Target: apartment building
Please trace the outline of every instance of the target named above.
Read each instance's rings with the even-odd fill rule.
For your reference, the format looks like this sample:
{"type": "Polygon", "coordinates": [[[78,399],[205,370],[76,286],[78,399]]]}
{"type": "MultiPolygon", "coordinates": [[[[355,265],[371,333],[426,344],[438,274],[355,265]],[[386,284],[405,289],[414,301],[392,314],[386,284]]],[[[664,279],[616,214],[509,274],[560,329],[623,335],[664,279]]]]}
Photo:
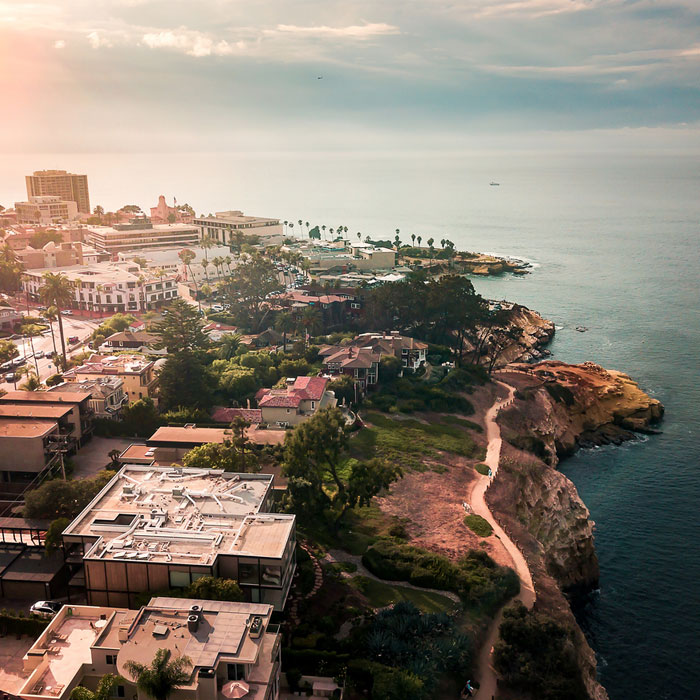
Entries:
{"type": "Polygon", "coordinates": [[[25,177],[28,198],[46,196],[56,196],[63,200],[74,202],[77,206],[77,212],[89,214],[91,210],[90,205],[87,175],[69,173],[64,170],[45,170],[36,172],[25,177]]]}
{"type": "Polygon", "coordinates": [[[60,459],[59,452],[53,448],[61,444],[62,440],[58,422],[53,419],[37,420],[28,420],[24,418],[0,418],[0,494],[12,489],[11,484],[21,485],[20,491],[40,473],[56,465],[60,459]]]}
{"type": "Polygon", "coordinates": [[[271,624],[272,605],[156,597],[138,610],[129,610],[124,607],[65,605],[52,620],[23,658],[24,670],[28,675],[18,695],[27,700],[65,700],[79,684],[94,691],[102,676],[109,673],[121,676],[114,691],[115,697],[151,700],[135,683],[127,668],[127,661],[135,661],[149,666],[159,649],[168,650],[171,659],[186,655],[191,661],[188,681],[168,695],[171,700],[212,700],[244,697],[249,700],[275,700],[279,699],[281,656],[281,638],[278,625],[271,624]]]}
{"type": "Polygon", "coordinates": [[[271,513],[273,484],[272,475],[227,473],[221,470],[125,465],[62,534],[70,557],[83,556],[87,601],[94,605],[133,606],[138,593],[184,587],[203,575],[224,577],[237,580],[248,602],[270,604],[278,611],[284,608],[295,568],[296,516],[271,513]]]}
{"type": "Polygon", "coordinates": [[[337,401],[333,392],[326,389],[329,381],[326,377],[316,377],[300,376],[293,379],[287,379],[286,387],[279,389],[260,389],[256,395],[263,422],[269,424],[279,425],[283,427],[298,425],[311,417],[320,409],[334,407],[337,401]]]}
{"type": "Polygon", "coordinates": [[[138,355],[109,355],[93,354],[87,362],[64,373],[64,381],[70,383],[88,380],[100,380],[106,377],[115,377],[121,379],[123,384],[123,392],[131,403],[143,398],[150,398],[157,402],[155,363],[138,355]]]}
{"type": "Polygon", "coordinates": [[[202,237],[207,236],[225,245],[230,246],[236,244],[237,239],[242,235],[247,237],[252,236],[257,236],[263,245],[275,245],[284,242],[284,235],[281,222],[277,219],[251,216],[247,216],[238,210],[218,212],[213,216],[195,218],[193,223],[200,227],[202,237]]]}
{"type": "Polygon", "coordinates": [[[180,223],[157,225],[142,221],[138,221],[134,223],[118,224],[111,226],[93,226],[88,229],[86,235],[87,242],[99,250],[108,252],[114,255],[120,252],[132,252],[136,250],[148,250],[167,247],[177,247],[181,248],[197,245],[200,238],[200,229],[197,225],[180,223]]]}
{"type": "Polygon", "coordinates": [[[86,379],[70,382],[64,382],[48,389],[47,392],[58,394],[81,394],[89,392],[90,396],[88,404],[90,409],[94,412],[94,416],[98,418],[118,418],[123,408],[128,402],[128,397],[124,390],[124,382],[122,378],[115,376],[103,376],[96,379],[86,379]]]}
{"type": "Polygon", "coordinates": [[[16,259],[23,264],[25,270],[89,265],[108,260],[108,254],[100,253],[94,249],[79,242],[72,242],[56,243],[50,241],[41,248],[36,249],[29,246],[15,253],[16,259]]]}
{"type": "Polygon", "coordinates": [[[34,196],[23,202],[14,202],[18,223],[48,225],[74,220],[78,217],[78,206],[74,201],[64,200],[57,196],[34,196]]]}
{"type": "MultiPolygon", "coordinates": [[[[72,283],[74,290],[74,297],[72,308],[102,313],[117,313],[142,312],[160,307],[178,296],[177,282],[174,276],[158,276],[140,269],[136,263],[101,262],[91,265],[77,265],[61,268],[60,272],[72,283]]],[[[32,299],[38,302],[40,289],[44,283],[44,272],[53,271],[50,267],[23,271],[21,281],[22,289],[32,299]]]]}

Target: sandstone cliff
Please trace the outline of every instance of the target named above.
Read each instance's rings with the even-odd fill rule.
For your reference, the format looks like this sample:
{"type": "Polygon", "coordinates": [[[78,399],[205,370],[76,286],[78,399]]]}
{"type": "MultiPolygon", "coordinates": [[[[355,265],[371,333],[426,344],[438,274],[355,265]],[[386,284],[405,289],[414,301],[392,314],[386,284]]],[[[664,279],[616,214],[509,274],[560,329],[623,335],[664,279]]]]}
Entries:
{"type": "Polygon", "coordinates": [[[589,362],[578,365],[570,365],[556,361],[545,361],[536,365],[512,364],[503,371],[502,378],[518,387],[517,400],[499,416],[505,438],[513,444],[536,454],[554,467],[560,458],[582,447],[621,442],[635,437],[635,432],[655,432],[653,427],[662,418],[664,410],[661,403],[645,394],[630,377],[618,371],[608,370],[589,362]]]}

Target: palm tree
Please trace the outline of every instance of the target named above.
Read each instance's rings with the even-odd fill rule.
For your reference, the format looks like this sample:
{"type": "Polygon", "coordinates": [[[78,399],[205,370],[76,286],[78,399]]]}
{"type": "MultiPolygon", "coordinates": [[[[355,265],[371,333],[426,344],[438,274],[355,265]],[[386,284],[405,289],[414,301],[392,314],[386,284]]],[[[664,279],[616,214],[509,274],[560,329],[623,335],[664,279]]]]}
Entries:
{"type": "Polygon", "coordinates": [[[293,315],[289,312],[283,312],[276,317],[275,324],[276,331],[283,333],[283,344],[284,350],[286,353],[287,339],[287,333],[293,330],[295,326],[295,321],[293,315]]]}
{"type": "Polygon", "coordinates": [[[27,367],[20,369],[18,373],[27,377],[27,379],[19,388],[23,391],[33,392],[39,390],[42,386],[41,382],[33,367],[27,366],[27,367]]]}
{"type": "Polygon", "coordinates": [[[221,359],[229,360],[234,357],[241,343],[241,334],[226,334],[221,339],[220,345],[217,351],[217,356],[221,359]]]}
{"type": "Polygon", "coordinates": [[[291,230],[292,235],[293,235],[294,223],[295,222],[289,222],[289,224],[288,225],[291,230]]]}
{"type": "Polygon", "coordinates": [[[300,237],[304,238],[303,237],[303,222],[300,218],[297,223],[298,223],[300,232],[300,237]]]}
{"type": "Polygon", "coordinates": [[[223,258],[223,261],[227,267],[229,275],[230,273],[231,275],[231,266],[232,260],[231,256],[228,255],[223,258]]]}
{"type": "Polygon", "coordinates": [[[348,227],[347,226],[343,226],[343,232],[347,234],[348,230],[348,227]]]}
{"type": "Polygon", "coordinates": [[[321,317],[318,310],[311,306],[307,306],[302,312],[299,322],[300,325],[304,330],[305,341],[308,346],[309,337],[321,328],[321,317]]]}
{"type": "Polygon", "coordinates": [[[125,667],[136,683],[138,689],[155,700],[167,700],[173,691],[189,682],[191,675],[185,668],[193,665],[190,658],[186,656],[181,656],[170,662],[171,651],[160,647],[157,651],[153,660],[149,666],[130,660],[126,661],[125,667]]]}
{"type": "Polygon", "coordinates": [[[360,231],[358,231],[356,235],[357,235],[358,240],[361,240],[361,235],[362,235],[360,231]]]}
{"type": "Polygon", "coordinates": [[[289,220],[284,220],[283,224],[284,226],[284,234],[286,237],[286,230],[289,222],[287,221],[289,220]]]}
{"type": "Polygon", "coordinates": [[[57,310],[55,306],[50,306],[45,313],[44,316],[49,323],[52,339],[54,355],[57,354],[55,334],[54,332],[53,323],[57,317],[57,310]]]}
{"type": "Polygon", "coordinates": [[[42,326],[29,323],[31,324],[23,324],[20,330],[21,334],[29,338],[31,350],[33,355],[37,378],[39,376],[38,359],[37,361],[33,341],[34,336],[40,336],[44,330],[42,326]]]}
{"type": "Polygon", "coordinates": [[[422,240],[422,236],[418,235],[420,236],[417,236],[418,245],[420,248],[422,240]]]}
{"type": "Polygon", "coordinates": [[[209,281],[207,268],[209,264],[208,257],[208,250],[214,246],[215,242],[210,236],[204,236],[200,242],[200,246],[203,248],[204,252],[205,263],[203,263],[205,274],[207,281],[209,281]]]}
{"type": "Polygon", "coordinates": [[[416,236],[415,234],[411,234],[411,237],[413,245],[415,246],[416,236]]]}
{"type": "Polygon", "coordinates": [[[195,254],[192,250],[188,249],[182,249],[178,254],[178,256],[181,260],[185,266],[189,273],[190,278],[194,285],[200,312],[201,310],[201,302],[199,299],[199,292],[197,283],[191,269],[191,264],[195,258],[195,254]]]}
{"type": "Polygon", "coordinates": [[[73,286],[69,279],[62,273],[55,273],[47,272],[43,274],[44,283],[39,289],[39,297],[43,304],[55,307],[59,326],[59,331],[62,350],[62,360],[64,369],[66,365],[66,350],[61,309],[69,306],[74,298],[73,286]]]}
{"type": "Polygon", "coordinates": [[[327,227],[326,225],[322,225],[321,228],[323,233],[325,234],[326,229],[327,227]]]}
{"type": "Polygon", "coordinates": [[[305,223],[305,225],[307,229],[307,237],[311,237],[309,235],[309,228],[310,224],[307,220],[305,223]]]}
{"type": "Polygon", "coordinates": [[[112,688],[123,680],[120,676],[113,674],[105,674],[100,680],[95,691],[93,691],[83,686],[78,686],[73,689],[70,695],[70,700],[110,700],[112,696],[112,688]]]}

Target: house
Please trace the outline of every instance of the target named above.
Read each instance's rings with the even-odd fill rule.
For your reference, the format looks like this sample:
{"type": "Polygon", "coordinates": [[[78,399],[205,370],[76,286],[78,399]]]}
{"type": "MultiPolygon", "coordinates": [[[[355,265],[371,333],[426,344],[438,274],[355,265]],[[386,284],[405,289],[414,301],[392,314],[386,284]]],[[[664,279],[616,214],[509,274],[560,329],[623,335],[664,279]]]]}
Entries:
{"type": "Polygon", "coordinates": [[[167,349],[157,350],[152,347],[159,342],[160,337],[145,330],[137,331],[125,330],[127,331],[117,332],[106,338],[100,349],[109,352],[128,350],[132,350],[138,352],[167,354],[167,349]]]}
{"type": "Polygon", "coordinates": [[[139,593],[187,586],[202,575],[230,578],[237,580],[248,602],[269,604],[277,610],[284,609],[295,567],[296,516],[272,513],[274,476],[270,475],[168,467],[125,465],[62,533],[69,558],[81,557],[84,565],[85,585],[88,603],[95,605],[133,606],[139,593]]]}
{"type": "Polygon", "coordinates": [[[281,389],[259,389],[256,398],[264,423],[275,424],[285,427],[289,425],[294,426],[303,422],[315,414],[319,409],[335,407],[337,401],[333,392],[326,389],[329,381],[326,377],[317,377],[301,376],[294,379],[288,379],[285,387],[281,389]]]}
{"type": "Polygon", "coordinates": [[[84,364],[69,370],[63,374],[65,382],[77,382],[102,378],[106,376],[119,377],[123,382],[123,389],[131,403],[143,398],[150,398],[157,402],[157,393],[155,369],[155,363],[137,355],[116,355],[112,356],[95,354],[84,364]]]}
{"type": "Polygon", "coordinates": [[[66,394],[86,392],[90,392],[89,406],[96,418],[118,418],[123,408],[128,402],[128,398],[124,390],[124,381],[120,377],[112,376],[105,376],[95,379],[87,379],[74,382],[63,382],[46,390],[55,394],[66,394]]]}
{"type": "Polygon", "coordinates": [[[426,362],[428,344],[410,337],[402,336],[396,331],[385,333],[366,333],[356,336],[349,345],[359,348],[369,348],[382,356],[394,356],[401,360],[404,368],[415,370],[426,362]]]}
{"type": "Polygon", "coordinates": [[[211,322],[205,325],[204,325],[202,330],[207,334],[211,341],[218,342],[225,336],[230,335],[237,335],[239,331],[238,327],[215,322],[211,322]]]}
{"type": "Polygon", "coordinates": [[[342,375],[348,375],[357,381],[360,387],[364,391],[378,383],[379,367],[381,354],[370,347],[338,346],[329,346],[320,350],[319,354],[323,359],[324,366],[328,374],[333,376],[342,375]]]}
{"type": "Polygon", "coordinates": [[[242,697],[252,700],[277,700],[279,696],[281,656],[281,637],[278,625],[271,624],[272,605],[156,597],[138,610],[106,606],[64,605],[25,655],[23,661],[28,678],[19,691],[19,696],[28,700],[50,698],[54,700],[66,700],[78,684],[94,690],[102,677],[109,673],[119,676],[118,685],[113,689],[114,697],[150,700],[149,696],[138,688],[127,668],[128,660],[149,666],[159,649],[166,649],[172,658],[187,656],[191,661],[188,681],[169,694],[170,700],[207,700],[242,697]]]}

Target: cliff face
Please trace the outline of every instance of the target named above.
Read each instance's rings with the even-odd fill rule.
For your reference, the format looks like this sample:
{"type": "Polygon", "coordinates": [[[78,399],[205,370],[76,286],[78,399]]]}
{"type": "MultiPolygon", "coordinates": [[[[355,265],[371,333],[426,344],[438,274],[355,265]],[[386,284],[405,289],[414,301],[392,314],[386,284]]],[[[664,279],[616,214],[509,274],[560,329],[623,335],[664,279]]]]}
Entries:
{"type": "Polygon", "coordinates": [[[517,401],[499,415],[499,419],[504,431],[504,437],[513,444],[536,454],[552,466],[556,465],[561,457],[571,453],[580,447],[621,442],[635,437],[634,432],[656,432],[653,427],[662,418],[664,410],[661,403],[645,394],[630,377],[618,371],[608,370],[590,362],[579,365],[570,365],[556,361],[545,361],[533,366],[525,364],[512,364],[505,369],[502,377],[518,387],[517,401]]]}

